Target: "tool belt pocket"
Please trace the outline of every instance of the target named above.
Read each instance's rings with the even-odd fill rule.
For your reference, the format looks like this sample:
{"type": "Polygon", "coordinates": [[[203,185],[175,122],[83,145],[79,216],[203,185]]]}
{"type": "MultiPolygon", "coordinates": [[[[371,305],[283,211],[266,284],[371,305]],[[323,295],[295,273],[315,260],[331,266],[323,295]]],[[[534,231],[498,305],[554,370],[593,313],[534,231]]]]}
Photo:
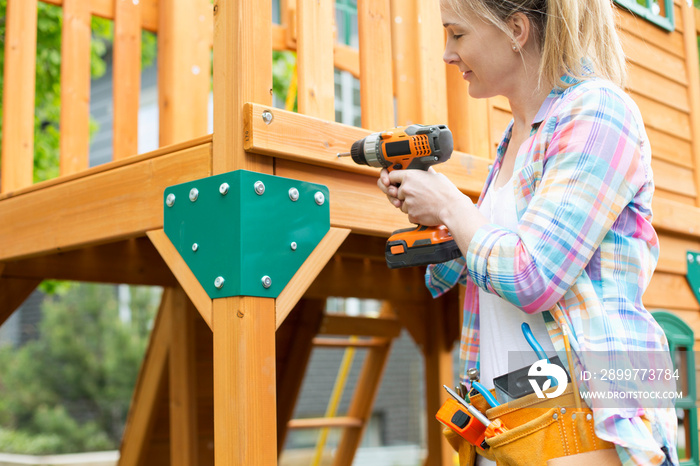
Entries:
{"type": "Polygon", "coordinates": [[[563,394],[553,399],[546,398],[542,399],[533,394],[487,410],[485,414],[491,420],[498,418],[508,427],[508,431],[486,439],[488,447],[482,455],[493,460],[500,466],[546,466],[549,460],[597,450],[614,449],[614,445],[595,436],[592,411],[585,405],[577,409],[571,384],[569,384],[563,394]]]}

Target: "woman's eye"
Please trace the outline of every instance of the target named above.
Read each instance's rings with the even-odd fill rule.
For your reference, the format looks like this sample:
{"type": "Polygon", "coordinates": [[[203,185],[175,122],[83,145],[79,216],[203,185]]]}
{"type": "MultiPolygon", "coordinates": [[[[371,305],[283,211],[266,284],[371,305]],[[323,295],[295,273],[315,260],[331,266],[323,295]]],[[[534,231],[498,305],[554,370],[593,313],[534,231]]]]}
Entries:
{"type": "Polygon", "coordinates": [[[457,40],[463,36],[463,34],[453,34],[453,39],[457,40]]]}

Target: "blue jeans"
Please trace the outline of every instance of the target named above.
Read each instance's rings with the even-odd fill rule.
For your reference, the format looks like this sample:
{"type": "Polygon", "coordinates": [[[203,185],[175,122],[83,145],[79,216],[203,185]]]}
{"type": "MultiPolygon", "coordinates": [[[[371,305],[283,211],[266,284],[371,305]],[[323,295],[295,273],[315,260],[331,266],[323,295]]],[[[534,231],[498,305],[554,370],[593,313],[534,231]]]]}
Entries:
{"type": "Polygon", "coordinates": [[[664,462],[661,466],[676,466],[672,461],[669,453],[667,447],[664,446],[660,448],[662,449],[662,450],[666,456],[666,458],[664,462]]]}

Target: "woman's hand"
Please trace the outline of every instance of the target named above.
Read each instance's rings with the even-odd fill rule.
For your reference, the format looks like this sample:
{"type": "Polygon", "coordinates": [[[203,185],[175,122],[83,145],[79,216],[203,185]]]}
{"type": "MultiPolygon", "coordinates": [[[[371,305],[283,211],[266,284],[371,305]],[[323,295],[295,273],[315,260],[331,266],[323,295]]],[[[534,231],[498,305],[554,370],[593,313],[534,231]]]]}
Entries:
{"type": "Polygon", "coordinates": [[[410,222],[428,226],[445,224],[446,214],[454,205],[459,203],[465,197],[447,177],[434,171],[431,166],[428,171],[414,170],[395,170],[389,173],[385,169],[381,171],[378,185],[393,205],[408,214],[408,218],[410,222]]]}

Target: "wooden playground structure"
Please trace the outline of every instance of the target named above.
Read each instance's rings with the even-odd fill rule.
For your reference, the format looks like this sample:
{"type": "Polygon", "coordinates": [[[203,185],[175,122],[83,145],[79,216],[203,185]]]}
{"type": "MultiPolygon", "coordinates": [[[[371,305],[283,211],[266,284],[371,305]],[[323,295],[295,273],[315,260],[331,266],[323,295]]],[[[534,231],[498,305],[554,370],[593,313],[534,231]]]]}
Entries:
{"type": "MultiPolygon", "coordinates": [[[[343,429],[333,464],[350,465],[362,436],[393,340],[405,327],[425,355],[426,416],[430,421],[445,398],[440,386],[453,380],[451,351],[460,334],[459,291],[434,301],[424,287],[423,269],[387,269],[384,260],[384,240],[393,230],[408,226],[405,217],[387,203],[376,187],[377,170],[335,157],[368,132],[411,123],[448,124],[454,134],[456,151],[448,163],[436,167],[473,198],[479,195],[498,141],[510,115],[505,99],[472,100],[457,69],[448,69],[442,60],[444,34],[436,0],[357,0],[359,49],[338,44],[334,36],[334,1],[281,0],[281,23],[273,24],[270,0],[43,0],[63,8],[61,88],[60,177],[33,184],[34,94],[37,0],[9,0],[6,21],[2,150],[0,173],[0,324],[14,311],[44,278],[164,286],[165,290],[134,395],[121,450],[120,465],[276,465],[288,430],[326,426],[343,429]],[[164,230],[167,188],[239,170],[327,186],[328,231],[275,297],[241,295],[212,298],[164,230]],[[369,350],[349,411],[342,418],[290,419],[313,346],[359,346],[369,350]],[[90,15],[114,20],[114,161],[89,169],[90,15]],[[158,42],[159,150],[137,154],[141,29],[156,32],[158,42]],[[297,51],[298,113],[272,107],[272,50],[297,51]],[[335,123],[334,67],[351,73],[361,81],[362,129],[335,123]],[[377,319],[324,314],[328,296],[370,298],[385,302],[377,319]],[[214,99],[213,134],[207,134],[207,104],[212,78],[214,99]]],[[[618,21],[630,65],[629,91],[642,110],[652,145],[655,179],[654,224],[660,236],[662,257],[644,300],[649,309],[668,309],[700,335],[700,304],[686,279],[688,251],[700,251],[700,75],[698,63],[696,10],[682,0],[674,2],[675,31],[665,31],[620,8],[618,21]]],[[[437,422],[427,422],[427,465],[453,465],[453,457],[437,422]]]]}

